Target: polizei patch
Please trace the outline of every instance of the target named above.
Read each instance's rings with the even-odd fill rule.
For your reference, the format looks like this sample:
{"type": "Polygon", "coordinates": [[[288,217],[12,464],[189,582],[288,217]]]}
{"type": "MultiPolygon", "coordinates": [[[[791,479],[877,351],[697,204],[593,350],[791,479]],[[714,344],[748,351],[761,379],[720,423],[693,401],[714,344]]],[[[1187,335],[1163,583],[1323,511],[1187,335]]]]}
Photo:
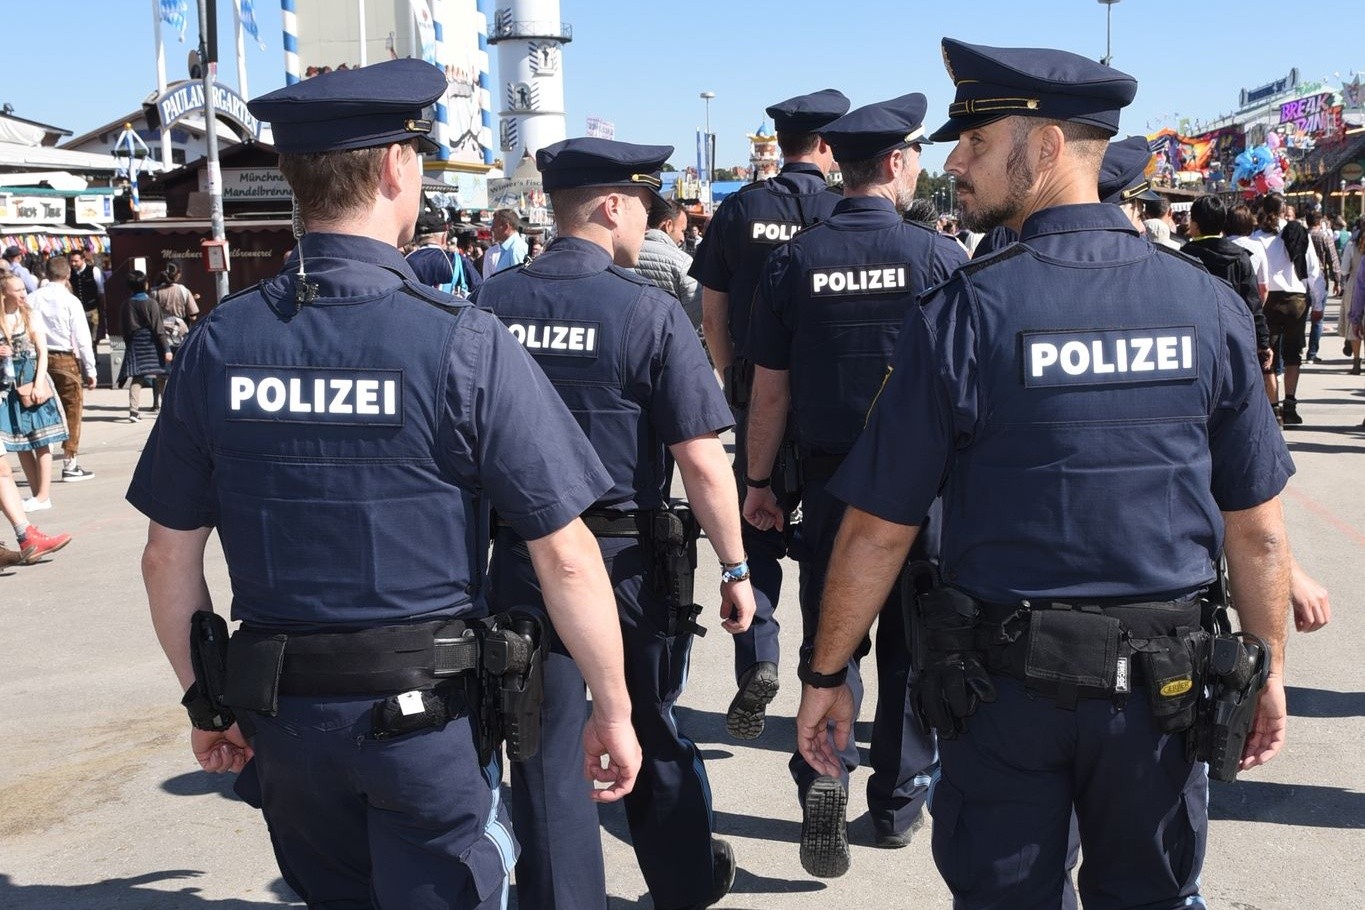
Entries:
{"type": "Polygon", "coordinates": [[[755,220],[750,222],[749,226],[750,242],[773,243],[785,242],[802,229],[803,225],[799,223],[766,221],[755,220]]]}
{"type": "Polygon", "coordinates": [[[318,424],[401,426],[403,422],[402,370],[359,370],[353,369],[228,365],[226,373],[226,419],[230,421],[284,422],[318,424]]]}
{"type": "Polygon", "coordinates": [[[1023,380],[1026,387],[1156,382],[1194,379],[1198,375],[1196,326],[1071,331],[1022,332],[1023,380]]]}
{"type": "Polygon", "coordinates": [[[583,322],[563,320],[531,319],[511,317],[505,320],[507,328],[520,344],[533,354],[595,357],[598,351],[600,324],[595,322],[583,322]]]}
{"type": "Polygon", "coordinates": [[[862,295],[888,293],[903,293],[908,287],[909,268],[904,264],[822,268],[809,270],[810,294],[814,297],[862,295]]]}

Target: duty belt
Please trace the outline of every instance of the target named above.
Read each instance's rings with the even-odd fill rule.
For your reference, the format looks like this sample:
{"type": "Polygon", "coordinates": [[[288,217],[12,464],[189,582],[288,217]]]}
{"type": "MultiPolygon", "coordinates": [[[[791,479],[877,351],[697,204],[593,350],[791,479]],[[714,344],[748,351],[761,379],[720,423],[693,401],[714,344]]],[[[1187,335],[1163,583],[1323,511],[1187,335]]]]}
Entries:
{"type": "MultiPolygon", "coordinates": [[[[650,518],[654,510],[620,510],[597,508],[590,508],[580,516],[585,525],[595,538],[647,538],[650,518]]],[[[511,524],[499,519],[496,526],[511,530],[511,524]]]]}

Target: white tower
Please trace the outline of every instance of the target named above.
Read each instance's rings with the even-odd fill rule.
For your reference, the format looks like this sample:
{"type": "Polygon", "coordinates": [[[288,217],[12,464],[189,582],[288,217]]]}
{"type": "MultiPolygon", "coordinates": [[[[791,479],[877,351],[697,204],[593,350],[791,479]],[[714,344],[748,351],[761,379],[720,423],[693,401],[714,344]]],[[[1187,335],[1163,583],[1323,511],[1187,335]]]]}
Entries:
{"type": "Polygon", "coordinates": [[[498,45],[498,71],[501,85],[499,134],[496,138],[504,164],[504,174],[510,176],[526,152],[533,155],[539,149],[566,138],[563,71],[563,46],[572,40],[572,26],[561,21],[558,0],[497,0],[495,15],[488,34],[488,44],[498,45]]]}

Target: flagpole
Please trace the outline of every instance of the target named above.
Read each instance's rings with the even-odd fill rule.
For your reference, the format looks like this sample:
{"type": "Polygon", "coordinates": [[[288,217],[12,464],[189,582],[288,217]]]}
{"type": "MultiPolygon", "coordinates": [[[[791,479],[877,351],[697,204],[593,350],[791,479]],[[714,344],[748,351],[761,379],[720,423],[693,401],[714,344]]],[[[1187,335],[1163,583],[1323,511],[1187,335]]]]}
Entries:
{"type": "Polygon", "coordinates": [[[366,20],[366,7],[365,0],[357,0],[357,10],[359,25],[358,31],[359,43],[359,64],[362,68],[367,65],[367,43],[366,20]]]}
{"type": "Polygon", "coordinates": [[[241,6],[241,0],[234,0],[233,4],[236,44],[238,87],[238,91],[243,98],[250,98],[247,77],[247,64],[241,6]]]}
{"type": "MultiPolygon", "coordinates": [[[[167,83],[161,12],[159,0],[152,0],[152,5],[155,28],[157,95],[163,95],[167,89],[167,83]]],[[[170,170],[172,166],[172,155],[170,135],[170,130],[163,121],[160,128],[160,141],[163,170],[170,170]]]]}

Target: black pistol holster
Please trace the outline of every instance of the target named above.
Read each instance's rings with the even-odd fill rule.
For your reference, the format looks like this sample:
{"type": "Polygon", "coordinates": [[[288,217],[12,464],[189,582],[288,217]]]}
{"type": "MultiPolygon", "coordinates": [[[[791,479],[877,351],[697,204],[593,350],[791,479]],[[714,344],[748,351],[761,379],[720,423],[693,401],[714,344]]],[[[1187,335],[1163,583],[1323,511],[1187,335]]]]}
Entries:
{"type": "Polygon", "coordinates": [[[966,719],[974,714],[982,701],[993,702],[997,693],[985,666],[985,658],[978,645],[979,603],[958,589],[939,584],[936,570],[927,563],[913,563],[902,572],[901,578],[907,614],[905,625],[915,678],[911,693],[916,712],[925,728],[933,727],[943,739],[954,739],[966,730],[966,719]]]}
{"type": "Polygon", "coordinates": [[[648,544],[651,557],[650,577],[656,593],[668,603],[669,615],[666,631],[668,635],[693,634],[704,637],[707,630],[696,622],[702,608],[694,599],[694,578],[697,561],[697,541],[700,535],[700,528],[691,509],[686,504],[677,503],[645,513],[649,516],[648,544]]]}
{"type": "Polygon", "coordinates": [[[482,658],[479,675],[481,692],[480,706],[479,747],[481,763],[487,764],[501,743],[505,743],[508,758],[514,761],[523,761],[537,754],[540,743],[540,710],[544,693],[543,663],[547,647],[547,627],[539,615],[527,610],[514,610],[485,619],[482,658]]]}
{"type": "Polygon", "coordinates": [[[754,375],[754,366],[752,362],[739,357],[733,357],[731,364],[724,370],[724,392],[727,403],[734,409],[747,409],[750,400],[754,375]]]}
{"type": "Polygon", "coordinates": [[[199,610],[192,615],[190,623],[190,654],[195,680],[182,699],[182,705],[187,708],[193,727],[207,731],[223,731],[232,726],[236,719],[234,714],[224,701],[229,636],[226,622],[223,617],[211,611],[199,610]]]}

